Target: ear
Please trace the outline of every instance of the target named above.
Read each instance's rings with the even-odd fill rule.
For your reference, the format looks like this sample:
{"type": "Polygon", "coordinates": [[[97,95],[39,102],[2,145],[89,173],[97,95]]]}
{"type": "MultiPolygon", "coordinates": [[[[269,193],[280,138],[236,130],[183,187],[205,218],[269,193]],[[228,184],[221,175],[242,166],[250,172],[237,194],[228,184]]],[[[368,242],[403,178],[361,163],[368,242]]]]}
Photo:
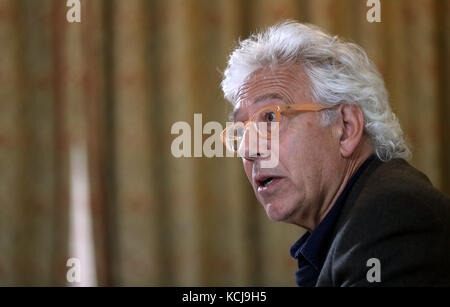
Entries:
{"type": "Polygon", "coordinates": [[[339,111],[341,116],[341,120],[342,128],[340,139],[340,152],[343,157],[346,158],[350,157],[355,151],[362,140],[364,128],[364,116],[359,106],[355,105],[348,104],[344,104],[339,107],[339,111]]]}

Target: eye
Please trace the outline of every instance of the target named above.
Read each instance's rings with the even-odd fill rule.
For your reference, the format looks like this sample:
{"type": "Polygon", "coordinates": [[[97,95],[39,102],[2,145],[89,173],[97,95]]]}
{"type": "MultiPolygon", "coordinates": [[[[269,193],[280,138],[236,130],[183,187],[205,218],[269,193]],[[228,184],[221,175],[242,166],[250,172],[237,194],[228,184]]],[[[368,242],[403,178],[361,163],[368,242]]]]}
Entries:
{"type": "Polygon", "coordinates": [[[276,116],[274,112],[270,111],[271,112],[266,113],[265,117],[265,121],[268,122],[272,122],[276,120],[276,116]]]}

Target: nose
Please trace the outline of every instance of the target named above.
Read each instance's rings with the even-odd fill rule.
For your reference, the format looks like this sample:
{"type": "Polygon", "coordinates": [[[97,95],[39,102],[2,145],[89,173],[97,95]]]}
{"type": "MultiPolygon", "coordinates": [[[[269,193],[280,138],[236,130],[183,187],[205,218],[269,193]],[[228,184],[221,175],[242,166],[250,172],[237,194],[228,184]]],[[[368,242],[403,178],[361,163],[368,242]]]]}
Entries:
{"type": "Polygon", "coordinates": [[[270,155],[268,145],[267,139],[260,137],[257,132],[253,125],[249,125],[245,131],[242,142],[239,148],[239,155],[245,159],[249,160],[253,160],[262,158],[266,158],[270,155]]]}

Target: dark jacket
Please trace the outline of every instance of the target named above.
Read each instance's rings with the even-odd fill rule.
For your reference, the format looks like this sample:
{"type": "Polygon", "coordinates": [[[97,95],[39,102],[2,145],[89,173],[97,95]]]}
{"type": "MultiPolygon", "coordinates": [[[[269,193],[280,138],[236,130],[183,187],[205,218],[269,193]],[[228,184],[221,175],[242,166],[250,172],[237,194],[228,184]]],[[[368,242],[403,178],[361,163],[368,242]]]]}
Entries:
{"type": "Polygon", "coordinates": [[[450,286],[450,198],[433,187],[429,179],[402,159],[395,159],[384,163],[375,158],[354,184],[345,200],[330,242],[330,247],[316,285],[323,286],[450,286]],[[367,262],[372,258],[379,260],[380,282],[369,282],[367,278],[368,273],[373,277],[371,269],[375,267],[375,263],[367,262]]]}

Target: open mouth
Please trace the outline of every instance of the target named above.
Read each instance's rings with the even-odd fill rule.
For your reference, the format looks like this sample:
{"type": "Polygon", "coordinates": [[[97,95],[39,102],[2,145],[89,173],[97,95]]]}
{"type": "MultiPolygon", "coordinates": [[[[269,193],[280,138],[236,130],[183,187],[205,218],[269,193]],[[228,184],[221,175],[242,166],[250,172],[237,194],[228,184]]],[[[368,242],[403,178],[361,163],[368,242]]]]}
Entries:
{"type": "Polygon", "coordinates": [[[275,177],[268,177],[267,179],[260,181],[260,184],[259,185],[263,187],[266,187],[267,186],[275,180],[275,177]]]}
{"type": "Polygon", "coordinates": [[[269,177],[263,177],[256,180],[256,181],[258,188],[259,189],[263,189],[268,187],[279,179],[281,179],[282,178],[271,176],[267,176],[269,177]]]}

